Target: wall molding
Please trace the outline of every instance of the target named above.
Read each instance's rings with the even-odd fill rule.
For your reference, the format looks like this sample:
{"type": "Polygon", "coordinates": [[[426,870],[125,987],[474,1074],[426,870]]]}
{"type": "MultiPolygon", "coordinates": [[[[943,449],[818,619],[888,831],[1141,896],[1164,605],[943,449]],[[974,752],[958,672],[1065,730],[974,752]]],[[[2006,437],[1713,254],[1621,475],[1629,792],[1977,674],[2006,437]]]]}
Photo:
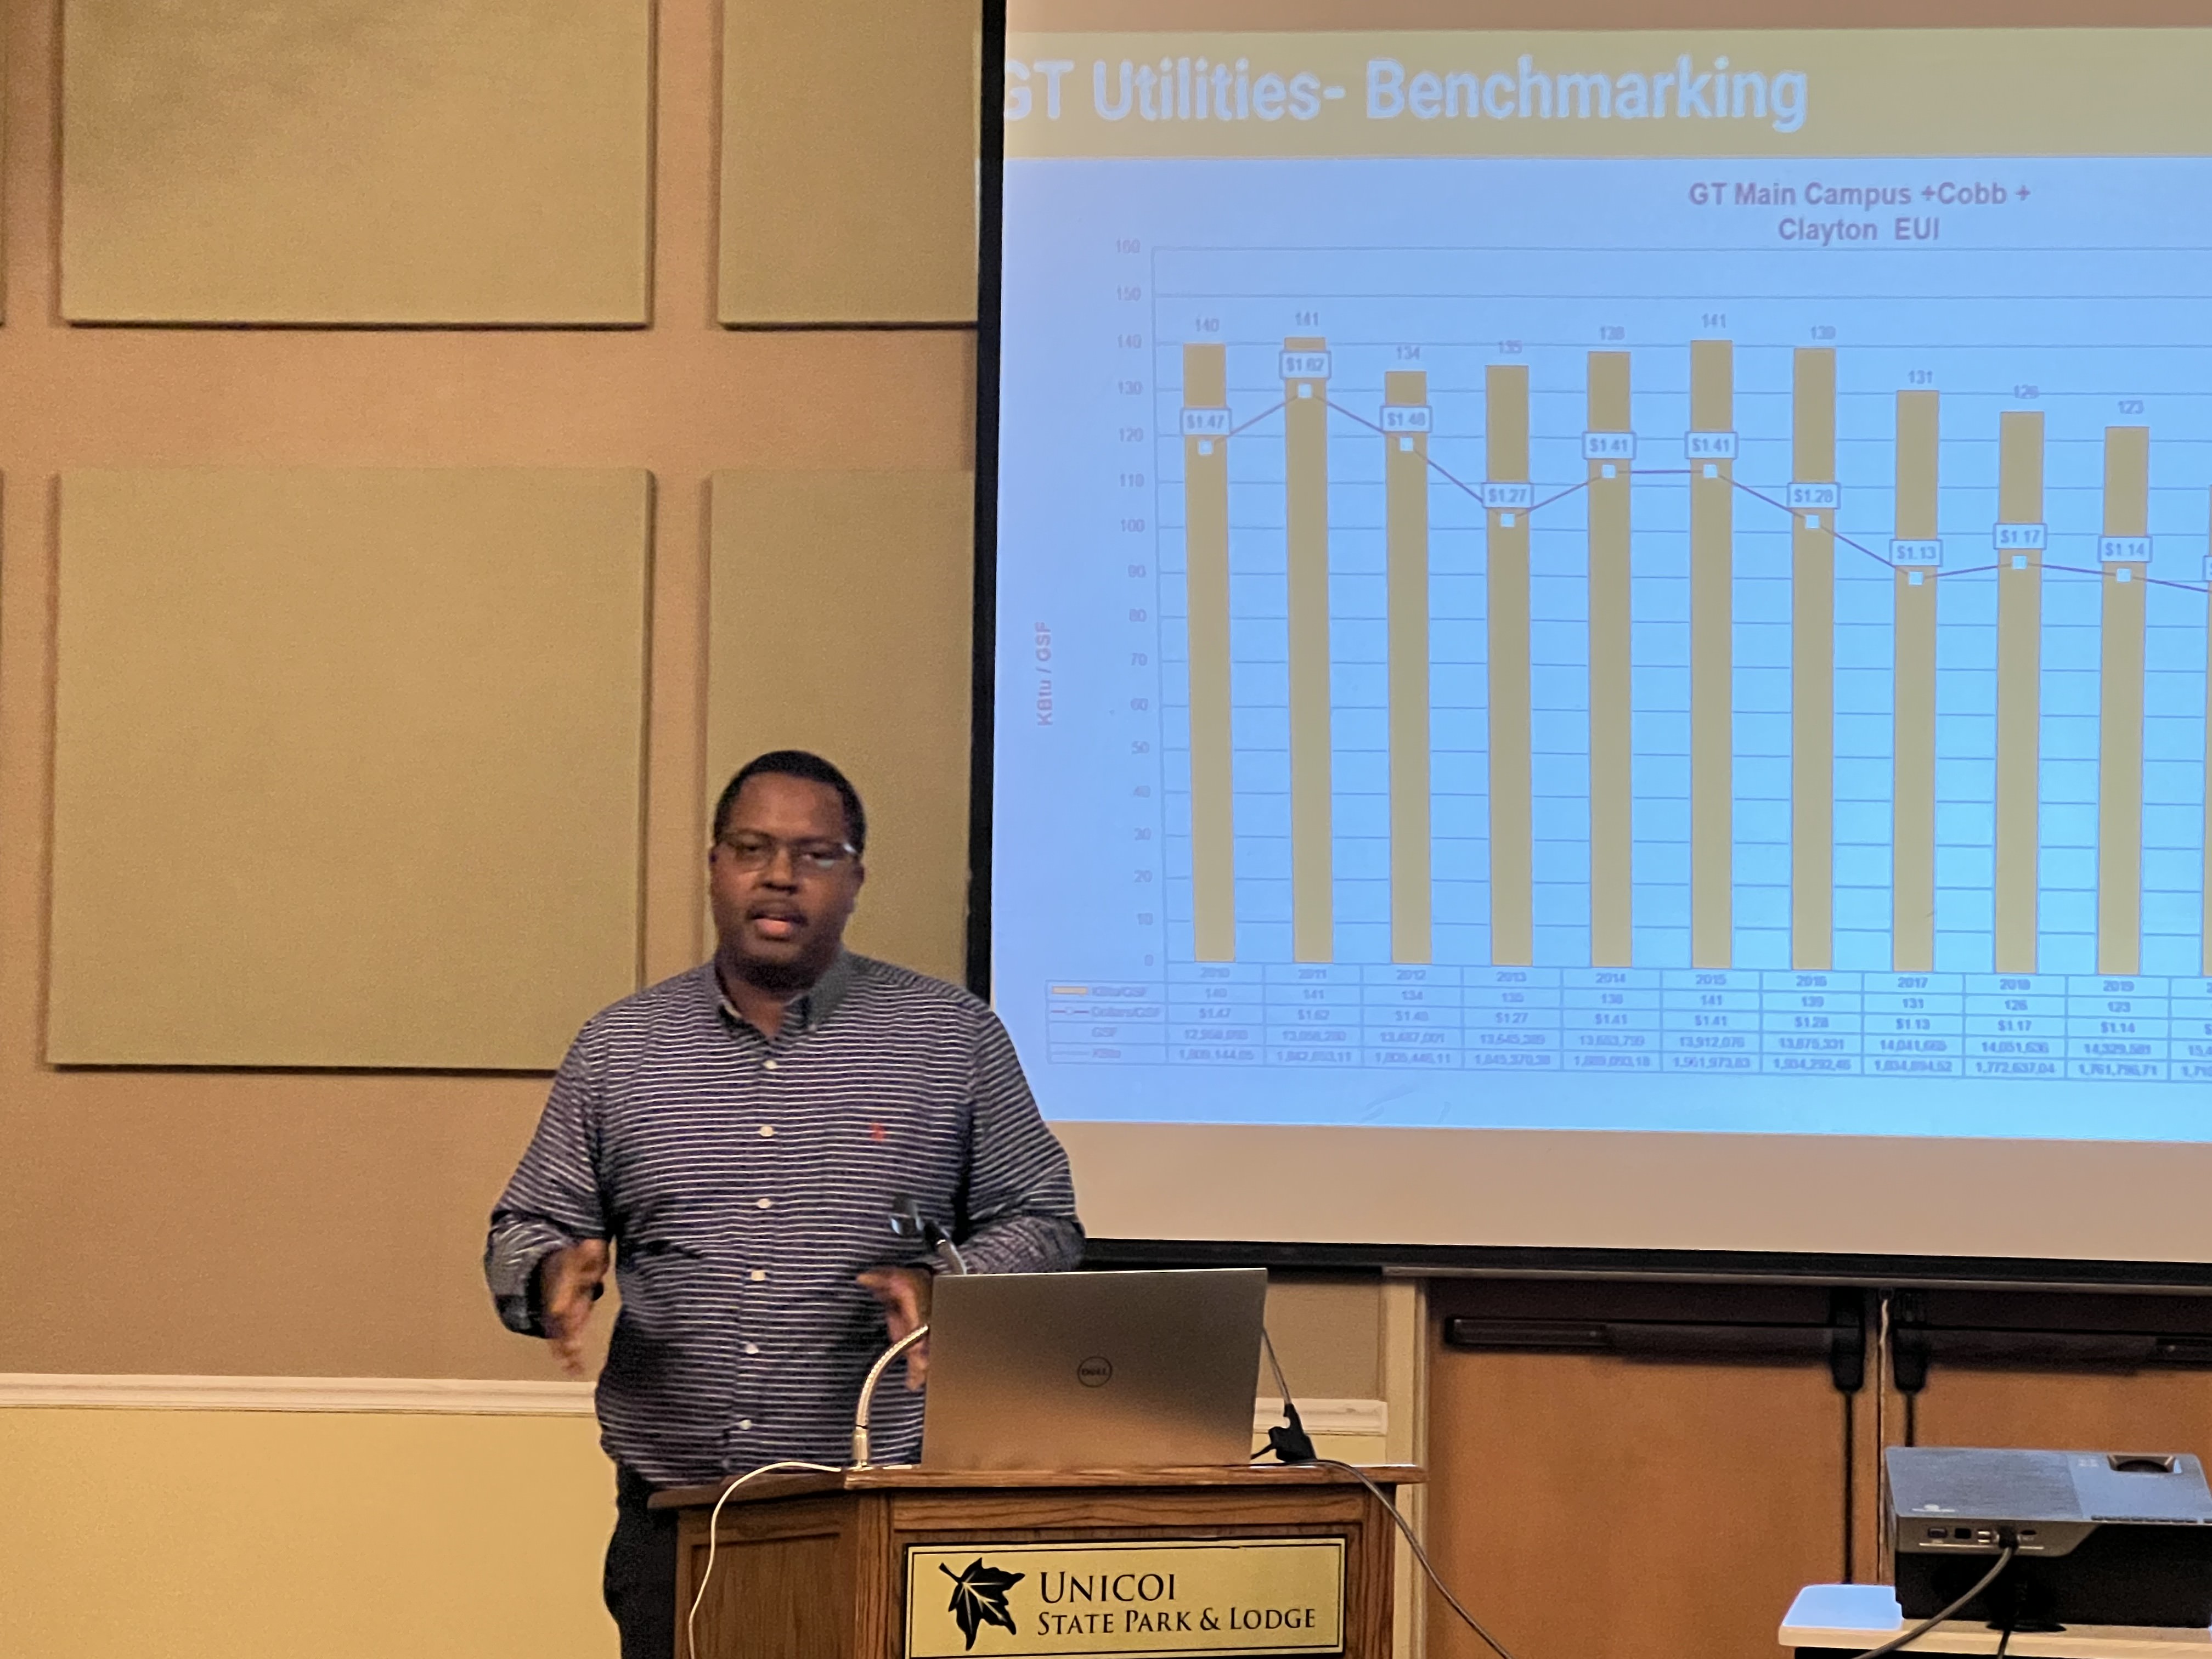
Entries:
{"type": "MultiPolygon", "coordinates": [[[[1388,1402],[1378,1399],[1301,1399],[1297,1403],[1302,1423],[1310,1434],[1349,1436],[1382,1436],[1388,1433],[1388,1402]]],[[[1262,1434],[1283,1421],[1282,1407],[1278,1398],[1263,1396],[1255,1402],[1254,1418],[1255,1434],[1262,1434]]]]}
{"type": "Polygon", "coordinates": [[[36,1407],[565,1417],[589,1417],[592,1412],[592,1384],[581,1382],[289,1376],[26,1374],[0,1374],[0,1409],[36,1407]]]}
{"type": "MultiPolygon", "coordinates": [[[[346,1377],[0,1373],[0,1408],[52,1408],[588,1417],[593,1410],[592,1384],[581,1382],[346,1377]]],[[[1380,1399],[1315,1399],[1300,1401],[1301,1419],[1311,1434],[1380,1436],[1388,1433],[1388,1404],[1380,1399]]],[[[1282,1420],[1279,1401],[1264,1396],[1255,1402],[1254,1427],[1257,1435],[1282,1420]]]]}

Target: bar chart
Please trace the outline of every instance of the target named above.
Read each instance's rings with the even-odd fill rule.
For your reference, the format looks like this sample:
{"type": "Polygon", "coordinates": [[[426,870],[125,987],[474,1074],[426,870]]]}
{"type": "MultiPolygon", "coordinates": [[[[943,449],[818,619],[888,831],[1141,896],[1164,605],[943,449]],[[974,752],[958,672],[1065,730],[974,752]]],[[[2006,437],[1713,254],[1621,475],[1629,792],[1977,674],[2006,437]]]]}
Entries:
{"type": "Polygon", "coordinates": [[[1648,253],[1637,291],[1541,251],[1467,280],[1468,255],[1193,250],[1156,255],[1155,403],[1167,954],[1158,978],[1054,986],[1054,1053],[1216,1064],[1742,1072],[2151,1081],[2212,1078],[2212,917],[2205,815],[2207,567],[2212,538],[2211,341],[2152,354],[2143,341],[2202,335],[2173,313],[2203,280],[2161,255],[2134,258],[2129,304],[2094,292],[2095,255],[2053,252],[2029,282],[1989,283],[1991,253],[1880,270],[1869,293],[1795,293],[1750,257],[1729,301],[1703,302],[1648,253]]]}

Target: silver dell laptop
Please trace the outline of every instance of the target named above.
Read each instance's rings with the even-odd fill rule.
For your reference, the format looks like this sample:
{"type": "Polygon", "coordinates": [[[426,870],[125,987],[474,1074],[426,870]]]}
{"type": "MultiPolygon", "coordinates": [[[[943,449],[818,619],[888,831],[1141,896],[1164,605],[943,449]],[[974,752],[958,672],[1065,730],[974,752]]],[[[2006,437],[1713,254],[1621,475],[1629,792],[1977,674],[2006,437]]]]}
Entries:
{"type": "Polygon", "coordinates": [[[933,1287],[921,1467],[945,1470],[1049,1470],[1240,1465],[1250,1461],[1267,1278],[1264,1268],[939,1276],[933,1287]]]}

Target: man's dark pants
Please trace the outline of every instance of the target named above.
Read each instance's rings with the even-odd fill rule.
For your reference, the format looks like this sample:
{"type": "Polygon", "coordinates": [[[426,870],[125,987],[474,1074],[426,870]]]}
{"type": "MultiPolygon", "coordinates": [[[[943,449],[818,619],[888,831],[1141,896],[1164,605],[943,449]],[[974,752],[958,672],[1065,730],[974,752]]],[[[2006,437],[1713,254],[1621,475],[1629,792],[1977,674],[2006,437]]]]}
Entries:
{"type": "Polygon", "coordinates": [[[654,1488],[630,1470],[617,1468],[617,1522],[606,1554],[603,1585],[605,1601],[620,1631],[622,1659],[675,1659],[677,1622],[674,1606],[677,1559],[675,1510],[650,1510],[646,1505],[654,1488]]]}

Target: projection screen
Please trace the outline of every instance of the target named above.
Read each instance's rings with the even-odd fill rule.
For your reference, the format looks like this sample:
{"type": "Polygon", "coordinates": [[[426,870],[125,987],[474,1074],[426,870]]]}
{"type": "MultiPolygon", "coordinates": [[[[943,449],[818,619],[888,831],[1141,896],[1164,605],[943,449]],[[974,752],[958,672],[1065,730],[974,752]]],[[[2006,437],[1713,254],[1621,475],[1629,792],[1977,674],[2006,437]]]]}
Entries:
{"type": "Polygon", "coordinates": [[[1016,0],[1007,21],[997,371],[983,400],[998,468],[989,762],[989,987],[1046,1110],[1073,1151],[1091,1231],[1120,1238],[2212,1262],[2212,943],[2206,650],[2212,566],[2212,30],[2166,27],[1452,29],[1453,8],[1104,6],[1016,0]]]}

